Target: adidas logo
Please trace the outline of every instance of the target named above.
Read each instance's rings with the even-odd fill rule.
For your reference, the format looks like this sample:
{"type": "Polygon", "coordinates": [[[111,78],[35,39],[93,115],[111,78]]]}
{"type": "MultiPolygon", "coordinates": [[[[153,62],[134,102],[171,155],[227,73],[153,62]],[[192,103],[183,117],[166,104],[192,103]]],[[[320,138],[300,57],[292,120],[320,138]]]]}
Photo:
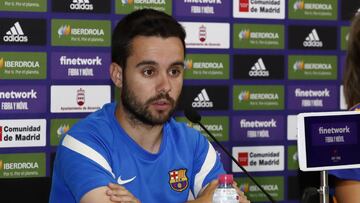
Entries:
{"type": "Polygon", "coordinates": [[[305,41],[303,43],[304,46],[307,47],[322,47],[323,45],[322,41],[320,41],[320,39],[317,33],[316,29],[314,29],[310,32],[312,33],[309,33],[308,37],[306,37],[305,41]]]}
{"type": "Polygon", "coordinates": [[[89,0],[73,0],[73,2],[74,3],[70,4],[70,9],[73,10],[93,10],[93,4],[90,3],[89,0]]]}
{"type": "Polygon", "coordinates": [[[194,107],[211,108],[213,107],[213,102],[211,102],[209,97],[205,89],[202,89],[200,93],[198,95],[194,100],[194,102],[192,102],[192,107],[194,107]]]}
{"type": "Polygon", "coordinates": [[[269,75],[269,71],[267,71],[263,61],[262,58],[259,58],[257,62],[254,65],[249,72],[249,76],[255,77],[259,76],[257,77],[268,77],[269,75]]]}
{"type": "Polygon", "coordinates": [[[28,42],[28,38],[24,33],[19,23],[20,22],[16,22],[10,29],[10,30],[5,33],[7,34],[3,37],[3,41],[6,42],[28,42]]]}

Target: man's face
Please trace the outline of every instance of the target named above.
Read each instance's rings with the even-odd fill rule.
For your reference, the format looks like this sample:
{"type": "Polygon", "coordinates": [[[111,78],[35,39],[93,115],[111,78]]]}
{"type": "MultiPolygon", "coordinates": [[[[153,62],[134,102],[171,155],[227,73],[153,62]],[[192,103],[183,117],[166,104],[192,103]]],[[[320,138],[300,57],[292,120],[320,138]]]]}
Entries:
{"type": "Polygon", "coordinates": [[[168,38],[139,36],[133,39],[130,54],[127,60],[127,65],[123,74],[123,84],[121,94],[121,100],[126,112],[130,114],[130,118],[136,119],[148,125],[157,125],[162,124],[167,121],[175,109],[182,87],[183,82],[184,60],[184,51],[180,39],[173,37],[168,38]]]}

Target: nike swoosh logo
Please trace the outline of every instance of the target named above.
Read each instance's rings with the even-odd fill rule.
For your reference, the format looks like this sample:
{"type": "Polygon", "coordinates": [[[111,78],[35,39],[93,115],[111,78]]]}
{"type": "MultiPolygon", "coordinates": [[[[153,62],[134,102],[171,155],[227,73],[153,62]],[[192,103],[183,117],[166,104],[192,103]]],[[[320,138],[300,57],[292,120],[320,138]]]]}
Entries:
{"type": "Polygon", "coordinates": [[[131,178],[126,180],[122,180],[120,175],[117,180],[118,184],[123,185],[133,181],[136,177],[137,176],[135,176],[131,178]]]}

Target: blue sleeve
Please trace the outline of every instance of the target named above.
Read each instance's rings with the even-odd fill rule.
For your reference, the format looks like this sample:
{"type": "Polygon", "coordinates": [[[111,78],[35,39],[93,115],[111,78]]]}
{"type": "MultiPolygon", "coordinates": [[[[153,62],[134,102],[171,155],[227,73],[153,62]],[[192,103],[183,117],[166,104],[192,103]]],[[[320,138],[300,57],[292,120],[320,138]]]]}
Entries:
{"type": "Polygon", "coordinates": [[[193,188],[192,188],[194,196],[197,197],[202,188],[212,181],[218,178],[218,175],[226,173],[221,162],[217,152],[215,150],[209,141],[204,136],[199,133],[197,147],[195,151],[194,164],[194,170],[195,178],[193,188]]]}
{"type": "Polygon", "coordinates": [[[75,198],[78,203],[84,195],[91,190],[99,187],[108,185],[111,182],[115,182],[115,179],[112,173],[110,157],[106,147],[104,147],[104,143],[97,137],[93,135],[88,131],[86,135],[81,132],[73,131],[65,136],[58,148],[56,157],[58,166],[59,173],[67,186],[75,198]]]}
{"type": "Polygon", "coordinates": [[[331,170],[330,169],[329,174],[335,176],[340,179],[354,180],[359,181],[360,181],[360,169],[345,169],[341,170],[331,170]]]}

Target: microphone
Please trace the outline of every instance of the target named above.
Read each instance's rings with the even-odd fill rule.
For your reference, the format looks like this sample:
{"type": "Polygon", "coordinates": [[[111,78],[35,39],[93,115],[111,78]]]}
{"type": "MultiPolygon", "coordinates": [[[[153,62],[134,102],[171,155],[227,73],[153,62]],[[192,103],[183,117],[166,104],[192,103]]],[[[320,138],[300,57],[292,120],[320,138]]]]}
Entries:
{"type": "Polygon", "coordinates": [[[275,201],[271,195],[266,191],[264,189],[247,171],[244,167],[239,164],[239,163],[217,139],[212,135],[210,131],[208,131],[206,127],[199,121],[201,121],[201,117],[198,113],[197,111],[192,108],[186,108],[184,112],[187,119],[191,121],[193,123],[199,124],[204,131],[216,142],[218,146],[220,146],[223,151],[227,154],[227,156],[231,158],[233,162],[237,164],[246,175],[246,176],[250,178],[254,184],[258,186],[260,189],[267,197],[272,203],[275,203],[275,201]]]}

